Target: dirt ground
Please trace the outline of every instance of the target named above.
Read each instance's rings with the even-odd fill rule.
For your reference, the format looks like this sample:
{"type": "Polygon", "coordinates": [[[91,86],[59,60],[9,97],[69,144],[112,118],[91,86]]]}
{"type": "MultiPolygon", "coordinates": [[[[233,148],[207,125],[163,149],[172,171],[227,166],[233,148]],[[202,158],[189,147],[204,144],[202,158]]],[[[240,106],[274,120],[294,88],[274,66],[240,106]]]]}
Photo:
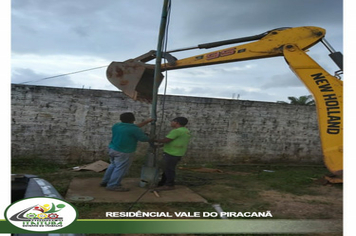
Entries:
{"type": "MultiPolygon", "coordinates": [[[[224,212],[264,212],[268,211],[273,215],[272,219],[310,220],[334,220],[342,224],[338,226],[342,229],[343,211],[343,185],[326,183],[322,181],[328,173],[325,167],[319,166],[302,167],[294,166],[247,165],[239,166],[217,166],[210,168],[180,168],[177,172],[177,185],[185,186],[206,200],[204,203],[195,202],[153,203],[140,202],[138,198],[134,198],[131,203],[117,203],[79,202],[74,204],[78,210],[80,219],[107,219],[105,212],[114,210],[118,212],[134,211],[175,212],[214,212],[213,204],[219,204],[224,212]]],[[[101,178],[105,172],[79,171],[75,172],[69,168],[53,170],[47,173],[36,173],[33,168],[31,174],[36,174],[52,183],[61,194],[65,196],[73,179],[78,178],[101,178]]],[[[129,178],[137,178],[142,166],[132,167],[129,178]]],[[[311,235],[324,235],[331,236],[342,235],[342,231],[334,234],[307,234],[311,235]]],[[[13,169],[18,173],[30,170],[13,169]]]]}
{"type": "MultiPolygon", "coordinates": [[[[250,198],[242,197],[236,194],[236,198],[235,203],[241,205],[245,209],[255,209],[256,203],[261,205],[261,210],[270,210],[274,217],[282,218],[301,219],[342,219],[343,215],[343,191],[342,189],[331,184],[321,184],[317,181],[314,183],[307,187],[309,193],[300,195],[294,194],[273,189],[259,190],[257,186],[252,186],[251,191],[256,191],[256,195],[250,198]]],[[[222,198],[232,192],[234,192],[234,188],[230,187],[224,186],[219,193],[213,190],[220,187],[216,184],[215,186],[193,187],[194,190],[201,195],[209,198],[210,199],[222,198]]],[[[227,197],[225,198],[228,200],[231,198],[227,197]]]]}
{"type": "Polygon", "coordinates": [[[297,197],[291,194],[283,193],[278,192],[273,190],[264,191],[260,194],[266,201],[271,202],[271,211],[276,212],[281,215],[288,215],[294,218],[299,219],[306,219],[310,217],[315,217],[335,219],[342,219],[343,213],[342,192],[336,189],[329,186],[320,186],[313,188],[317,191],[326,195],[318,196],[306,195],[297,197]]]}
{"type": "MultiPolygon", "coordinates": [[[[282,218],[301,219],[342,219],[343,215],[343,193],[342,184],[331,184],[319,180],[323,179],[323,174],[315,177],[303,176],[302,172],[300,178],[305,177],[308,181],[295,186],[295,188],[305,188],[300,192],[286,191],[282,188],[272,188],[276,185],[267,186],[264,181],[256,181],[256,171],[249,171],[245,172],[228,170],[224,173],[220,173],[220,175],[227,174],[230,176],[235,176],[235,180],[242,184],[233,186],[227,184],[227,181],[215,180],[213,184],[192,187],[193,190],[212,201],[217,200],[226,200],[220,203],[227,203],[230,201],[235,204],[246,210],[250,209],[259,210],[270,210],[274,217],[282,218]]],[[[285,182],[275,183],[278,185],[288,184],[293,185],[292,179],[285,182]]],[[[278,175],[274,178],[284,178],[278,175]]]]}
{"type": "MultiPolygon", "coordinates": [[[[201,168],[196,169],[180,168],[177,172],[177,184],[187,187],[195,193],[207,200],[207,203],[195,203],[149,204],[137,201],[133,209],[136,210],[137,205],[143,209],[148,208],[165,211],[213,211],[212,204],[220,204],[223,210],[229,212],[254,212],[271,211],[273,218],[284,219],[342,219],[343,215],[343,191],[342,184],[326,184],[319,180],[328,173],[326,169],[322,167],[276,167],[256,166],[248,167],[241,166],[237,167],[201,168]]],[[[68,169],[53,173],[46,178],[52,178],[51,183],[65,196],[68,190],[70,182],[75,178],[83,178],[102,177],[104,172],[96,173],[87,171],[74,172],[68,169]],[[71,179],[59,179],[57,175],[65,176],[71,179]]],[[[80,216],[84,219],[105,217],[98,214],[92,214],[97,210],[94,202],[91,206],[89,210],[79,204],[79,210],[83,211],[80,216]]],[[[124,210],[126,206],[121,204],[120,206],[124,210]]],[[[132,170],[133,175],[139,171],[132,170]]],[[[104,207],[99,204],[98,209],[104,207]]]]}

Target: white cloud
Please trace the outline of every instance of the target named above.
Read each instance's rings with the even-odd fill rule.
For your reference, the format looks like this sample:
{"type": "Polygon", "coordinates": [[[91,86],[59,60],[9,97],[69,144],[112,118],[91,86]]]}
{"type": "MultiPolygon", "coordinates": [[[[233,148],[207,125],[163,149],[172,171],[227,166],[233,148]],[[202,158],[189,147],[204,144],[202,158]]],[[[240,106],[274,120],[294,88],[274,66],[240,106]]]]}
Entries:
{"type": "MultiPolygon", "coordinates": [[[[66,0],[59,1],[49,0],[30,0],[26,1],[12,1],[12,56],[11,61],[13,73],[12,82],[17,83],[25,78],[34,81],[43,77],[53,76],[102,66],[113,61],[123,61],[136,57],[156,48],[162,9],[162,1],[132,0],[78,0],[74,1],[66,0]],[[28,75],[23,74],[27,69],[28,75]]],[[[296,1],[274,0],[265,1],[255,0],[226,0],[222,2],[214,0],[181,0],[172,2],[172,6],[168,36],[168,50],[177,48],[195,46],[199,44],[254,35],[279,27],[313,25],[326,28],[328,41],[342,52],[342,19],[342,2],[333,0],[302,0],[296,1]],[[314,10],[317,4],[318,10],[314,10]]],[[[257,99],[273,101],[280,97],[276,89],[292,89],[290,93],[299,92],[300,83],[289,70],[282,58],[277,59],[257,60],[173,71],[168,72],[168,91],[173,94],[180,93],[193,96],[225,97],[235,93],[241,93],[241,99],[257,99]]],[[[108,82],[105,76],[105,68],[67,76],[43,81],[43,85],[59,85],[69,87],[90,87],[94,89],[117,89],[108,82]]],[[[332,71],[336,69],[326,60],[328,52],[318,46],[309,52],[321,62],[322,66],[332,71]]],[[[204,53],[208,50],[195,50],[173,54],[179,59],[204,53]]]]}

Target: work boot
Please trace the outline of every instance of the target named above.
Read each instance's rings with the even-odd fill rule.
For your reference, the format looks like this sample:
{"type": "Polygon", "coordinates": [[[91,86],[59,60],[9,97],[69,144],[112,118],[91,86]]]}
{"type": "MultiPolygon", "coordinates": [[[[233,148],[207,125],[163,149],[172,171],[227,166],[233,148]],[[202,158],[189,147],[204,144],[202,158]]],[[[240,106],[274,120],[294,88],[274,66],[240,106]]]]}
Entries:
{"type": "Polygon", "coordinates": [[[130,190],[129,188],[125,188],[121,186],[116,186],[118,187],[111,187],[113,188],[106,187],[106,190],[110,191],[125,192],[126,192],[130,190]]]}
{"type": "Polygon", "coordinates": [[[100,187],[106,187],[107,185],[107,183],[102,183],[104,182],[100,183],[100,187]]]}

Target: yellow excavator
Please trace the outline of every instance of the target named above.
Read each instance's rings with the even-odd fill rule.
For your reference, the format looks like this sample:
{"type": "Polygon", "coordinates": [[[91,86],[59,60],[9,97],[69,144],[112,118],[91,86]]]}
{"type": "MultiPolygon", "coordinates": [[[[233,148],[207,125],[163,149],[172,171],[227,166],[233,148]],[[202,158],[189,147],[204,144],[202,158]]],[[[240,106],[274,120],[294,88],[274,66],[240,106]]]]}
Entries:
{"type": "MultiPolygon", "coordinates": [[[[306,27],[284,28],[274,29],[258,35],[204,44],[189,48],[175,50],[163,53],[162,56],[168,61],[160,66],[162,71],[218,64],[272,57],[283,56],[291,69],[305,85],[313,95],[316,105],[318,117],[320,135],[325,164],[329,171],[340,179],[342,178],[343,168],[343,83],[340,77],[343,70],[343,57],[341,53],[335,51],[325,38],[326,30],[319,27],[308,26],[306,27]],[[340,69],[332,76],[318,64],[306,53],[309,48],[320,42],[325,45],[330,52],[329,56],[337,65],[340,69]],[[197,48],[204,49],[230,44],[240,44],[238,43],[250,42],[244,44],[179,60],[169,53],[197,48]]],[[[136,58],[128,60],[124,62],[112,62],[108,67],[106,72],[108,80],[125,94],[135,100],[150,102],[152,100],[154,79],[158,80],[158,87],[163,79],[163,74],[158,79],[154,77],[154,73],[155,65],[145,64],[156,57],[156,51],[151,51],[136,58]]]]}

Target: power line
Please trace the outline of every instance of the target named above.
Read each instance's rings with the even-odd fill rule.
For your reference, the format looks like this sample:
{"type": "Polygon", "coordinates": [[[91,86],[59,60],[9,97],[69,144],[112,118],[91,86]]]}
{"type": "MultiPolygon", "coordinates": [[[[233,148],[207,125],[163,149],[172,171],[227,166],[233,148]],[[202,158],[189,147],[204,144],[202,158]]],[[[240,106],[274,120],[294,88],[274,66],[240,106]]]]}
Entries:
{"type": "Polygon", "coordinates": [[[41,81],[55,78],[69,75],[80,73],[92,70],[100,69],[101,68],[108,67],[108,65],[104,65],[106,66],[103,66],[87,69],[74,72],[72,72],[64,74],[56,75],[57,76],[46,77],[38,80],[28,81],[20,83],[18,84],[24,84],[28,83],[37,82],[41,81]]]}

